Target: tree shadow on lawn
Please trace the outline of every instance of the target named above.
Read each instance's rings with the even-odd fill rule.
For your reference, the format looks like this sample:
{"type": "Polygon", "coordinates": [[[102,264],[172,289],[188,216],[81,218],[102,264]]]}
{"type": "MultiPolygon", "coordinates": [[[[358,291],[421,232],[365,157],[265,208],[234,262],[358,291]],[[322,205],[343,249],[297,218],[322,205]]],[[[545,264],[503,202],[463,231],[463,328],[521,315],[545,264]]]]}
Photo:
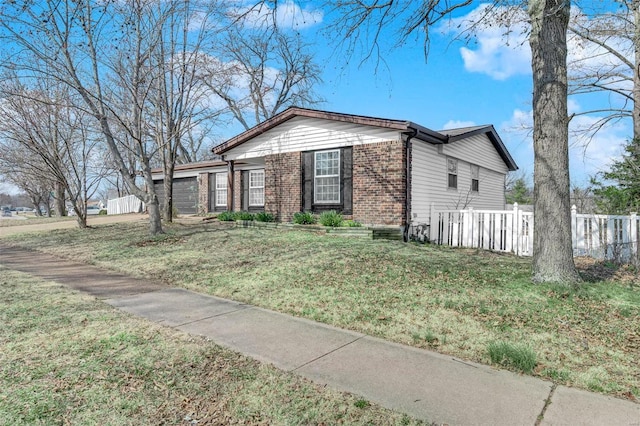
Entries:
{"type": "Polygon", "coordinates": [[[640,285],[640,276],[636,267],[631,265],[618,264],[610,261],[593,259],[589,257],[576,257],[575,260],[576,267],[584,281],[590,283],[595,283],[607,281],[615,281],[622,284],[627,284],[631,287],[640,285]]]}

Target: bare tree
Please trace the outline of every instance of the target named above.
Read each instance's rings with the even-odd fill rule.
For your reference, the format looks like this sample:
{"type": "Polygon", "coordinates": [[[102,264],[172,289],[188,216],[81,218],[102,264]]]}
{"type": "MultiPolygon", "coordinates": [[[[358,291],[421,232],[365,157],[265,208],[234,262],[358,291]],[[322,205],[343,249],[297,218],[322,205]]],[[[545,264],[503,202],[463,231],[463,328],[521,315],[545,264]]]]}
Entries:
{"type": "Polygon", "coordinates": [[[233,27],[228,29],[215,49],[219,54],[215,56],[202,56],[199,72],[202,81],[222,102],[235,121],[247,129],[271,117],[290,106],[310,106],[322,102],[313,89],[321,80],[319,67],[314,63],[312,55],[306,51],[308,47],[297,36],[283,32],[276,27],[270,27],[265,30],[259,30],[233,27]]]}
{"type": "Polygon", "coordinates": [[[46,174],[46,166],[42,164],[38,164],[33,168],[30,163],[38,160],[32,159],[25,147],[3,140],[0,143],[1,148],[0,153],[0,174],[4,175],[4,180],[13,184],[26,193],[34,207],[36,216],[42,216],[41,207],[44,208],[44,212],[47,216],[51,216],[51,195],[53,191],[53,179],[46,174]]]}
{"type": "Polygon", "coordinates": [[[570,95],[580,95],[596,93],[607,93],[618,99],[597,109],[578,112],[573,115],[597,115],[597,119],[589,121],[588,126],[576,128],[575,133],[591,137],[608,124],[632,117],[634,138],[640,138],[640,0],[617,0],[615,9],[605,2],[600,5],[589,3],[595,10],[579,11],[572,15],[569,27],[569,42],[580,49],[581,55],[570,56],[568,66],[570,95]]]}
{"type": "Polygon", "coordinates": [[[147,1],[141,0],[129,0],[122,2],[96,2],[89,0],[48,0],[34,4],[28,0],[3,3],[0,10],[0,35],[7,45],[14,47],[6,50],[2,64],[15,70],[19,77],[49,80],[65,85],[81,99],[83,108],[94,119],[119,171],[132,193],[146,203],[150,218],[150,234],[163,233],[156,194],[154,189],[149,158],[154,154],[148,150],[149,140],[144,131],[141,115],[148,93],[144,70],[148,69],[150,54],[149,49],[154,40],[149,38],[140,18],[147,1]],[[130,170],[124,158],[129,153],[135,154],[145,186],[137,182],[136,173],[130,170]],[[123,75],[121,65],[125,60],[131,66],[130,72],[123,75]],[[125,77],[130,79],[125,84],[115,85],[116,80],[122,82],[125,77]]]}
{"type": "Polygon", "coordinates": [[[213,32],[208,27],[209,18],[213,12],[208,8],[198,7],[188,0],[169,2],[158,2],[147,18],[156,32],[157,43],[151,55],[150,66],[147,77],[152,79],[149,114],[149,120],[153,137],[156,142],[164,173],[163,185],[164,191],[163,218],[167,221],[172,221],[173,205],[172,197],[174,167],[180,155],[189,161],[200,146],[194,139],[194,130],[202,126],[209,127],[219,114],[219,110],[211,108],[209,100],[210,92],[201,82],[198,73],[199,59],[202,55],[202,45],[213,32]]]}
{"type": "Polygon", "coordinates": [[[86,203],[96,189],[102,176],[102,167],[100,161],[93,161],[97,144],[91,130],[87,125],[87,117],[71,103],[73,99],[63,87],[46,85],[46,81],[38,82],[38,87],[30,90],[15,80],[3,84],[2,93],[4,102],[0,106],[0,132],[7,150],[12,151],[13,162],[16,167],[20,165],[36,174],[49,177],[53,183],[56,203],[56,213],[60,216],[64,215],[66,200],[70,202],[76,214],[79,227],[86,228],[86,203]]]}
{"type": "MultiPolygon", "coordinates": [[[[566,61],[567,44],[566,39],[570,10],[570,2],[566,0],[530,0],[526,9],[532,25],[530,40],[532,60],[534,95],[534,131],[535,171],[534,182],[536,221],[534,248],[533,278],[535,282],[558,282],[570,284],[580,280],[573,263],[570,220],[568,158],[567,78],[566,61]]],[[[353,51],[360,42],[366,46],[365,57],[380,56],[381,41],[388,40],[389,31],[395,31],[396,48],[412,34],[422,35],[425,41],[424,50],[428,54],[429,28],[455,11],[471,4],[471,0],[405,2],[394,0],[341,0],[332,4],[339,17],[332,29],[346,36],[348,50],[353,51]]],[[[493,11],[499,11],[498,6],[508,3],[495,0],[480,19],[487,19],[493,11]]]]}

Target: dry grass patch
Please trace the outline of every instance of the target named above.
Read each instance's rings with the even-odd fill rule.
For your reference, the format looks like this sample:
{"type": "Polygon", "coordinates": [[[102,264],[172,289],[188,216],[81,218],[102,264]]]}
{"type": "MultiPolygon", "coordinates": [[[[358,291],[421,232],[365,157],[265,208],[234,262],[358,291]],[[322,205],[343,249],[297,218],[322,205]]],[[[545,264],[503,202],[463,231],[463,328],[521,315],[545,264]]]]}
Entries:
{"type": "Polygon", "coordinates": [[[257,424],[412,424],[419,423],[403,415],[369,404],[365,407],[358,406],[360,399],[348,394],[332,391],[292,374],[283,372],[220,347],[205,339],[193,337],[124,314],[90,297],[75,293],[59,285],[0,268],[0,348],[0,424],[115,424],[119,425],[196,424],[200,425],[257,424]]]}
{"type": "Polygon", "coordinates": [[[590,278],[578,289],[530,284],[530,260],[480,251],[346,238],[292,231],[233,228],[223,224],[176,224],[168,226],[169,235],[151,239],[142,224],[122,224],[97,227],[84,232],[76,230],[57,231],[44,235],[16,237],[6,241],[28,247],[37,242],[38,249],[179,286],[264,307],[415,346],[432,349],[474,361],[492,364],[487,348],[493,342],[524,345],[535,350],[536,364],[532,374],[557,382],[633,399],[640,397],[640,339],[640,287],[633,270],[624,271],[626,278],[604,279],[590,278]],[[607,374],[594,373],[594,366],[601,368],[607,374]]]}

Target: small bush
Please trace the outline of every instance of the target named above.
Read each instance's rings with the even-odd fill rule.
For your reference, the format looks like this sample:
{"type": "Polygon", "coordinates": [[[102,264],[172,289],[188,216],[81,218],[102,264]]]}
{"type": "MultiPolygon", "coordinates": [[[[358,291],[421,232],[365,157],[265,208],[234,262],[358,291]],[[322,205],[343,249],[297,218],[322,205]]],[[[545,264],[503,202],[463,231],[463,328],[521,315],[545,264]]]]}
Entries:
{"type": "Polygon", "coordinates": [[[530,348],[525,346],[512,344],[507,342],[493,342],[488,345],[488,353],[492,363],[500,365],[513,367],[525,373],[531,373],[536,365],[536,353],[530,348]]]}
{"type": "Polygon", "coordinates": [[[219,221],[233,221],[235,220],[235,216],[233,212],[227,211],[219,213],[217,217],[219,221]]]}
{"type": "Polygon", "coordinates": [[[315,224],[317,220],[315,216],[311,213],[307,212],[298,212],[293,214],[293,223],[298,224],[315,224]]]}
{"type": "Polygon", "coordinates": [[[335,211],[331,210],[332,211],[327,211],[322,213],[319,218],[320,225],[331,227],[338,227],[342,224],[343,220],[341,214],[335,211]]]}
{"type": "Polygon", "coordinates": [[[107,210],[105,209],[101,209],[103,210],[100,210],[98,215],[107,215],[107,210]]]}
{"type": "Polygon", "coordinates": [[[254,220],[258,221],[259,222],[274,222],[275,218],[273,214],[264,212],[259,212],[254,215],[254,220]]]}
{"type": "Polygon", "coordinates": [[[343,227],[362,227],[362,224],[359,222],[352,220],[345,220],[347,221],[343,221],[341,225],[343,227]]]}
{"type": "Polygon", "coordinates": [[[238,212],[234,212],[234,219],[237,220],[250,221],[254,220],[254,214],[251,213],[246,211],[242,211],[238,212]]]}

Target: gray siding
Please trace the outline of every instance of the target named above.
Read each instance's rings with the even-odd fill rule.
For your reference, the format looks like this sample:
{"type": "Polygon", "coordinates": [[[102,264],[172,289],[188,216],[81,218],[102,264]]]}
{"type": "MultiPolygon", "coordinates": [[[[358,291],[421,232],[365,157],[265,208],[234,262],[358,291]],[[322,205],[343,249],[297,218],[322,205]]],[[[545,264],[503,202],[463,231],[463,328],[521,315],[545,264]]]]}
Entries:
{"type": "MultiPolygon", "coordinates": [[[[412,144],[411,208],[412,222],[416,224],[428,224],[430,219],[430,210],[432,202],[438,210],[466,208],[500,210],[504,209],[504,178],[505,174],[486,168],[484,164],[477,162],[472,163],[458,158],[458,190],[448,188],[447,173],[447,156],[439,151],[438,146],[432,145],[415,140],[412,144]],[[479,192],[471,192],[471,163],[480,166],[479,178],[479,192]]],[[[465,141],[461,141],[460,145],[464,145],[465,141]]],[[[479,157],[476,161],[483,160],[479,157]]]]}
{"type": "Polygon", "coordinates": [[[481,165],[483,168],[495,171],[503,174],[508,172],[508,168],[489,139],[486,134],[479,134],[447,145],[443,145],[443,154],[457,158],[466,162],[481,165]]]}

